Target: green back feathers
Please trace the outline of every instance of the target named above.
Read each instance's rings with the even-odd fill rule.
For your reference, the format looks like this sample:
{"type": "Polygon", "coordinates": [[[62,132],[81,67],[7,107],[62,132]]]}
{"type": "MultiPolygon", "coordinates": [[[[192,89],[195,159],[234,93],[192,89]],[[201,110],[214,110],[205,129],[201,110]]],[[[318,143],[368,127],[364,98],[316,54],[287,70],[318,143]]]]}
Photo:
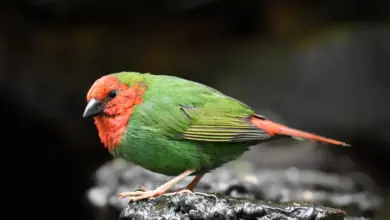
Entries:
{"type": "Polygon", "coordinates": [[[163,75],[143,74],[132,72],[122,72],[114,74],[119,78],[121,82],[130,86],[134,83],[142,82],[146,84],[147,89],[143,96],[143,103],[137,106],[131,119],[138,126],[147,126],[147,128],[138,128],[130,126],[128,127],[135,130],[146,129],[154,134],[168,138],[189,140],[196,141],[219,142],[242,142],[254,140],[260,140],[269,138],[268,133],[255,127],[248,119],[255,113],[251,108],[235,99],[227,96],[214,89],[198,83],[172,76],[163,75]]]}

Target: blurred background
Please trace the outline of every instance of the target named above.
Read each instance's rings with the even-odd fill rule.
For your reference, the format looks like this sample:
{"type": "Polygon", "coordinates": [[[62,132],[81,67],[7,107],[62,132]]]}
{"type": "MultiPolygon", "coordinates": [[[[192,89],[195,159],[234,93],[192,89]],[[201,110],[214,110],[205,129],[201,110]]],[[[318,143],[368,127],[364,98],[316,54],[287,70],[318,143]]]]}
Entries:
{"type": "Polygon", "coordinates": [[[335,173],[358,172],[368,175],[374,191],[384,199],[383,208],[369,215],[379,219],[390,219],[390,175],[387,167],[390,163],[390,99],[390,30],[389,26],[390,2],[383,0],[372,1],[304,0],[244,0],[240,1],[222,0],[146,0],[142,1],[60,0],[9,0],[0,2],[0,93],[2,122],[1,131],[2,199],[6,205],[2,213],[13,219],[34,217],[56,219],[94,219],[85,197],[85,191],[93,185],[95,169],[112,158],[100,144],[92,119],[81,118],[85,105],[85,95],[94,80],[103,75],[124,70],[174,75],[209,85],[245,102],[261,114],[294,127],[318,133],[350,143],[354,148],[338,148],[322,145],[313,148],[301,147],[264,147],[245,158],[249,160],[260,159],[271,167],[303,167],[335,173]]]}

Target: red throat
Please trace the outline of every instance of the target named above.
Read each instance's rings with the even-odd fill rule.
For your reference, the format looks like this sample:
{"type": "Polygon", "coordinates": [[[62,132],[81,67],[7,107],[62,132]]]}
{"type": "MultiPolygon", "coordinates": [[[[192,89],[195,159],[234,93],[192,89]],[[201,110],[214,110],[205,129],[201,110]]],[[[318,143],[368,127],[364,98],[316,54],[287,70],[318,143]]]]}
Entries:
{"type": "Polygon", "coordinates": [[[118,147],[127,129],[128,122],[130,119],[134,109],[136,105],[140,104],[144,101],[142,97],[146,89],[145,85],[141,83],[136,83],[129,87],[120,83],[120,81],[115,77],[111,76],[108,80],[113,81],[114,79],[118,81],[117,82],[116,88],[121,90],[118,96],[113,99],[113,100],[106,104],[105,110],[106,116],[99,116],[94,118],[100,139],[102,143],[109,151],[113,151],[117,147],[118,147]]]}

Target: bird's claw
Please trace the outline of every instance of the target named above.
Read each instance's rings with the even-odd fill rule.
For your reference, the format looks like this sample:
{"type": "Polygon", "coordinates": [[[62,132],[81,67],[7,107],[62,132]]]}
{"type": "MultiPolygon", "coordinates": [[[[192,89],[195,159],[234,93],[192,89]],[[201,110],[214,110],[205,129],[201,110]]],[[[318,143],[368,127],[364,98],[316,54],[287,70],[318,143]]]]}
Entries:
{"type": "Polygon", "coordinates": [[[192,194],[193,192],[191,190],[187,189],[181,189],[173,192],[167,193],[166,193],[163,195],[170,196],[177,194],[181,194],[179,195],[184,194],[192,194]]]}
{"type": "Polygon", "coordinates": [[[129,202],[133,201],[134,202],[139,200],[151,198],[156,197],[163,194],[163,193],[161,190],[157,189],[155,190],[146,191],[142,191],[126,192],[117,194],[117,197],[122,198],[124,198],[131,197],[129,201],[129,202]]]}
{"type": "Polygon", "coordinates": [[[120,198],[124,198],[131,197],[129,201],[129,202],[133,202],[144,199],[153,198],[162,195],[171,196],[177,194],[189,194],[193,193],[192,191],[187,189],[183,189],[173,192],[164,194],[164,191],[161,190],[157,188],[158,189],[147,191],[142,191],[126,192],[117,194],[117,197],[120,198]]]}

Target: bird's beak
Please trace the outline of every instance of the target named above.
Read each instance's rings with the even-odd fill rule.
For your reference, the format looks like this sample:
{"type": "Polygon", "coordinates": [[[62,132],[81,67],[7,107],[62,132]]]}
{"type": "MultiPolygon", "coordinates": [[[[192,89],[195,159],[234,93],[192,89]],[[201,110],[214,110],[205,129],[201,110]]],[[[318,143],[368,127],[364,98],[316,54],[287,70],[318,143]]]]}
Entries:
{"type": "Polygon", "coordinates": [[[83,114],[83,118],[91,116],[95,116],[100,114],[103,113],[105,107],[103,103],[102,102],[97,100],[93,98],[91,98],[87,105],[83,114]]]}

